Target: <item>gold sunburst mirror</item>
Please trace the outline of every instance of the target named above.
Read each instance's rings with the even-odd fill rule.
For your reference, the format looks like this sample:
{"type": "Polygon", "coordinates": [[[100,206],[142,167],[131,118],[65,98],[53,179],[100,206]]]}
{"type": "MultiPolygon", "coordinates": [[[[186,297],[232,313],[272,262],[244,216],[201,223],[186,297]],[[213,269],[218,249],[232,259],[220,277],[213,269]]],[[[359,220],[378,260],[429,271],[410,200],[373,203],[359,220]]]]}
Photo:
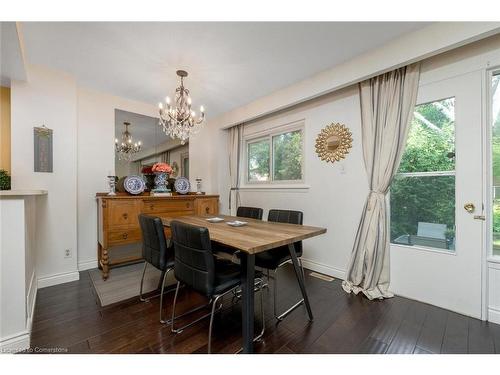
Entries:
{"type": "Polygon", "coordinates": [[[323,129],[317,137],[316,140],[316,151],[321,160],[328,162],[334,162],[345,158],[345,157],[349,152],[352,146],[352,134],[345,125],[338,123],[332,123],[323,129]]]}

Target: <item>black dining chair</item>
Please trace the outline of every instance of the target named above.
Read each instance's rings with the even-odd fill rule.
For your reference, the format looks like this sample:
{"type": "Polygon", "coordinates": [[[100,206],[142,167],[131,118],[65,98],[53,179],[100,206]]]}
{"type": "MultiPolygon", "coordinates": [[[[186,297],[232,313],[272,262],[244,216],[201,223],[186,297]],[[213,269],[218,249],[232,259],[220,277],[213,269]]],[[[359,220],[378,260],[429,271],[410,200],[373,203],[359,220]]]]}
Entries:
{"type": "Polygon", "coordinates": [[[250,218],[260,220],[262,220],[263,212],[263,208],[253,207],[239,206],[241,207],[238,207],[236,216],[241,217],[250,218]]]}
{"type": "Polygon", "coordinates": [[[163,300],[165,284],[169,273],[174,269],[174,251],[172,246],[166,238],[161,219],[157,217],[140,214],[139,221],[142,234],[142,256],[145,260],[140,285],[140,300],[146,302],[158,295],[147,298],[143,298],[143,284],[146,271],[148,264],[156,268],[162,272],[160,299],[160,322],[166,323],[162,316],[163,308],[163,300]]]}
{"type": "MultiPolygon", "coordinates": [[[[277,310],[278,270],[288,262],[291,258],[288,245],[286,245],[256,254],[255,259],[255,264],[256,266],[267,270],[268,280],[269,278],[269,270],[274,271],[274,299],[273,310],[275,318],[280,321],[296,308],[304,302],[303,298],[284,312],[278,315],[277,310]]],[[[274,222],[294,224],[298,224],[302,225],[303,221],[303,213],[299,211],[282,210],[273,209],[269,211],[268,218],[268,222],[274,222]]],[[[294,243],[296,254],[299,261],[303,281],[305,278],[305,274],[301,259],[302,253],[302,241],[294,243]]]]}
{"type": "MultiPolygon", "coordinates": [[[[208,353],[211,353],[211,343],[214,315],[222,309],[222,298],[240,286],[240,267],[228,261],[217,259],[212,252],[212,246],[208,228],[195,226],[173,220],[171,225],[175,256],[174,261],[174,270],[176,279],[178,280],[173,304],[171,331],[180,334],[183,330],[209,316],[210,320],[208,338],[208,353]],[[211,312],[180,328],[175,329],[174,322],[180,317],[175,315],[175,311],[180,285],[182,284],[207,297],[211,305],[211,312]],[[219,300],[221,304],[217,307],[219,300]]],[[[260,339],[264,332],[264,312],[262,292],[263,280],[256,277],[256,287],[261,291],[260,297],[262,320],[263,327],[261,333],[254,340],[260,339]]]]}

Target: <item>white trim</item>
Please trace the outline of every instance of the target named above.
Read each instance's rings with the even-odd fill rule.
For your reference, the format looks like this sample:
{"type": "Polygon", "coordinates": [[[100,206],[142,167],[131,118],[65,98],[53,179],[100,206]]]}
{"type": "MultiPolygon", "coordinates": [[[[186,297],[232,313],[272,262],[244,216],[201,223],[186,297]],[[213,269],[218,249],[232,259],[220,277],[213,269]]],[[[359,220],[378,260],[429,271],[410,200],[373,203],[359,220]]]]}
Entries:
{"type": "Polygon", "coordinates": [[[488,321],[493,323],[500,324],[500,310],[490,307],[488,309],[488,321]]]}
{"type": "Polygon", "coordinates": [[[303,264],[304,268],[320,273],[340,279],[345,281],[346,270],[336,268],[326,264],[317,262],[310,260],[306,259],[302,257],[301,260],[303,264]]]}
{"type": "Polygon", "coordinates": [[[290,190],[299,192],[308,190],[312,187],[310,185],[300,184],[286,184],[282,185],[278,184],[268,184],[264,185],[260,185],[250,186],[246,185],[239,188],[240,191],[266,191],[266,190],[278,192],[290,190]]]}
{"type": "Polygon", "coordinates": [[[26,305],[27,319],[26,324],[27,330],[31,333],[32,324],[33,320],[34,313],[36,301],[38,286],[38,281],[36,277],[35,269],[32,274],[28,291],[26,298],[26,305]]]}
{"type": "Polygon", "coordinates": [[[30,347],[30,335],[29,331],[21,331],[21,332],[2,338],[0,342],[0,354],[13,353],[27,349],[30,347]]]}
{"type": "Polygon", "coordinates": [[[77,271],[73,271],[75,272],[70,272],[53,275],[52,276],[42,277],[38,279],[38,289],[65,283],[79,280],[79,272],[77,271]]]}
{"type": "Polygon", "coordinates": [[[452,251],[448,251],[443,249],[427,247],[418,245],[408,245],[392,243],[391,241],[390,246],[390,250],[393,251],[398,251],[394,249],[401,248],[415,250],[434,253],[445,255],[457,256],[456,251],[456,250],[452,251]]]}
{"type": "Polygon", "coordinates": [[[488,268],[490,268],[500,270],[500,263],[496,258],[495,261],[488,261],[488,268]]]}
{"type": "Polygon", "coordinates": [[[9,197],[10,196],[22,196],[41,195],[46,195],[48,194],[47,190],[35,190],[23,189],[25,190],[19,189],[15,189],[17,190],[6,190],[0,191],[0,197],[5,196],[9,197]]]}
{"type": "Polygon", "coordinates": [[[88,260],[90,261],[86,261],[78,262],[78,271],[83,271],[96,268],[98,267],[98,263],[97,260],[88,260]]]}
{"type": "Polygon", "coordinates": [[[453,171],[441,171],[421,172],[398,172],[396,175],[399,177],[425,177],[446,176],[455,176],[456,174],[455,170],[451,170],[453,171]]]}

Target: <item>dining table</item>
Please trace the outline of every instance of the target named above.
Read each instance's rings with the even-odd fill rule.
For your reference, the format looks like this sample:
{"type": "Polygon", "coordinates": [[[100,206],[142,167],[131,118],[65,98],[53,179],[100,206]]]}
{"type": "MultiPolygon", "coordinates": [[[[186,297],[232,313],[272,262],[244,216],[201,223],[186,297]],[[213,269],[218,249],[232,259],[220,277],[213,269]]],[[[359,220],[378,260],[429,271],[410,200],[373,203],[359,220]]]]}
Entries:
{"type": "Polygon", "coordinates": [[[288,246],[292,263],[308,315],[310,321],[314,320],[313,315],[305,287],[303,275],[300,268],[295,249],[294,243],[326,233],[326,228],[294,224],[271,222],[253,219],[221,215],[217,215],[224,221],[212,222],[206,220],[215,217],[204,215],[188,215],[190,216],[162,217],[162,224],[168,228],[173,220],[196,226],[208,228],[211,240],[240,251],[241,277],[242,323],[242,353],[253,353],[254,321],[254,289],[255,267],[255,255],[262,252],[269,251],[278,247],[288,246]],[[244,225],[235,227],[228,224],[235,221],[245,221],[244,225]]]}

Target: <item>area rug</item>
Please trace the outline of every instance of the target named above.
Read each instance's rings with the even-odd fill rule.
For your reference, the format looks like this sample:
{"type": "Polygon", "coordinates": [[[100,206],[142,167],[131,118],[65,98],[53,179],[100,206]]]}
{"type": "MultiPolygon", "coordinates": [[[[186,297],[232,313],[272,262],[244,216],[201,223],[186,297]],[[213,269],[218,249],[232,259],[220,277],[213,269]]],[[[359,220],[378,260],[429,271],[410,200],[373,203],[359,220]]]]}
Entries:
{"type": "MultiPolygon", "coordinates": [[[[99,299],[102,306],[106,306],[118,302],[132,298],[139,295],[140,289],[140,282],[144,266],[143,262],[142,263],[110,269],[108,280],[104,281],[102,278],[102,272],[98,269],[94,269],[89,271],[90,276],[99,299]]],[[[144,280],[143,293],[151,292],[156,289],[159,283],[161,272],[149,264],[147,268],[144,280]]],[[[172,271],[168,276],[167,285],[173,285],[174,281],[172,271]]]]}

